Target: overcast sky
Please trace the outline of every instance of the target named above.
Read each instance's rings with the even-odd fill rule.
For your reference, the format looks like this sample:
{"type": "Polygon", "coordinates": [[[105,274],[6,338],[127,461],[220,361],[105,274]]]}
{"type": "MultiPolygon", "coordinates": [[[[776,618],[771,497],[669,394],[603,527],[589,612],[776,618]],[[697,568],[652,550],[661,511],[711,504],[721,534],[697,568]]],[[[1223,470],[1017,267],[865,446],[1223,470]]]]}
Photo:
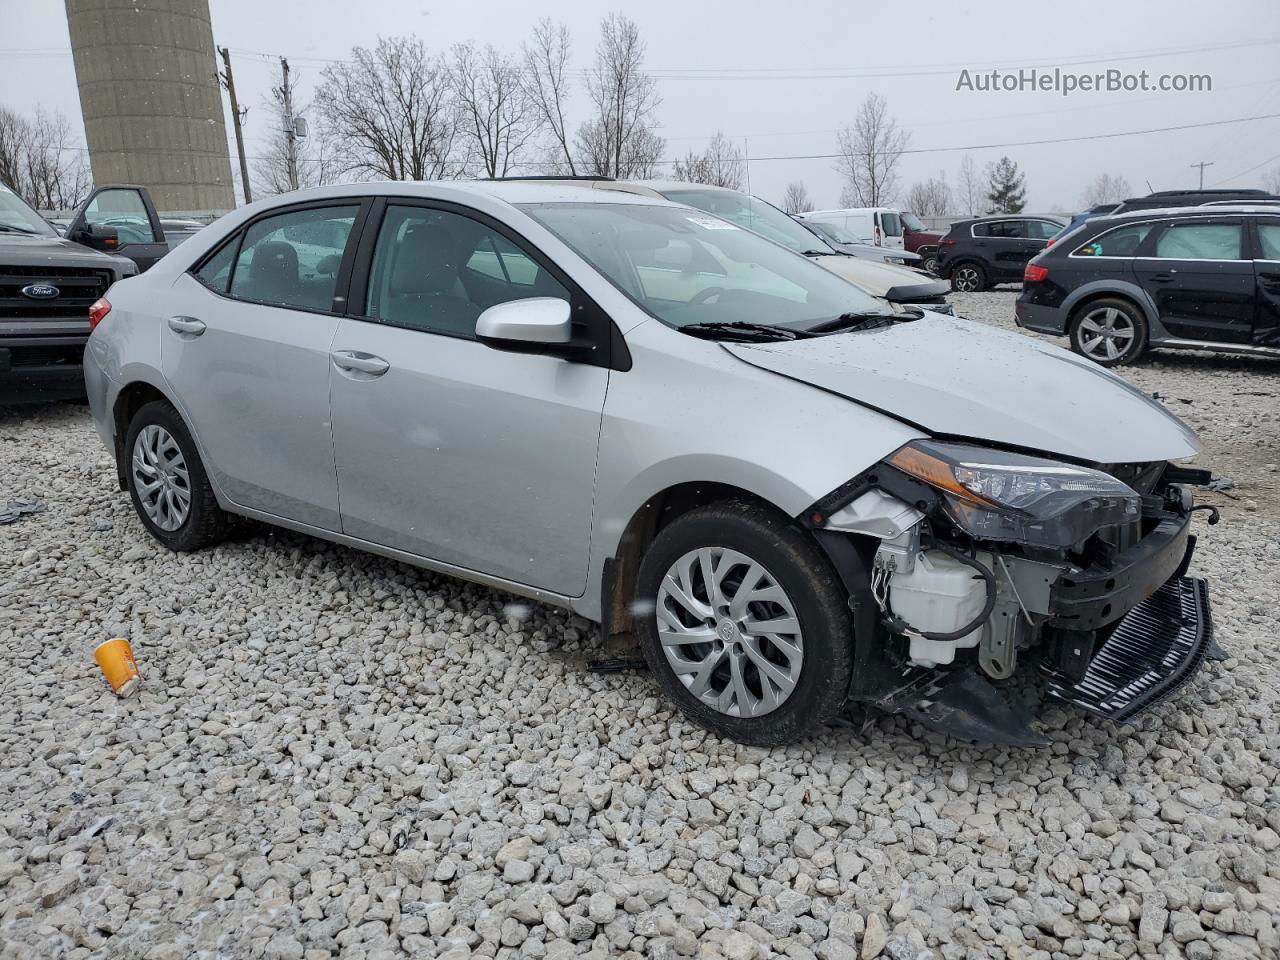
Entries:
{"type": "MultiPolygon", "coordinates": [[[[902,187],[943,171],[953,185],[964,149],[938,149],[1170,127],[1280,112],[1280,4],[1275,0],[1079,0],[1034,4],[1002,2],[897,3],[820,0],[704,2],[650,0],[613,6],[637,22],[648,45],[647,66],[659,79],[661,128],[670,158],[700,147],[717,129],[745,143],[754,158],[834,153],[837,128],[851,120],[868,92],[879,91],[918,152],[902,157],[899,172],[902,187]],[[1112,67],[1128,72],[1210,74],[1213,92],[986,93],[956,90],[962,68],[974,73],[1027,66],[1092,73],[1112,67]]],[[[288,55],[306,98],[327,60],[344,58],[353,45],[373,46],[380,36],[415,33],[436,50],[467,39],[515,51],[541,15],[567,22],[575,43],[573,68],[588,67],[607,5],[568,0],[437,3],[385,0],[210,0],[215,41],[232,49],[240,99],[251,106],[246,132],[249,153],[268,135],[264,104],[276,55],[288,55]]],[[[1077,209],[1087,183],[1103,172],[1125,176],[1137,192],[1197,184],[1193,162],[1206,161],[1205,185],[1255,186],[1280,163],[1280,118],[1081,142],[968,150],[980,167],[1006,153],[1026,172],[1029,210],[1077,209]]],[[[0,104],[30,113],[37,105],[62,110],[82,133],[64,6],[59,0],[0,0],[0,104]]],[[[830,159],[757,159],[750,164],[751,191],[777,203],[788,181],[803,180],[818,206],[836,206],[841,186],[830,159]]]]}

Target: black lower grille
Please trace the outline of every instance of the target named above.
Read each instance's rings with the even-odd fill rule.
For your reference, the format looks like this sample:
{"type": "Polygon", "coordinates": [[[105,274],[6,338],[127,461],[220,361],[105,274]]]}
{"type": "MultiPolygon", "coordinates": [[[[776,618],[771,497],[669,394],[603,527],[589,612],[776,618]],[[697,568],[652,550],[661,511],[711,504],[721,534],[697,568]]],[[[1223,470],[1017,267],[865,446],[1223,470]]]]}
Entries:
{"type": "Polygon", "coordinates": [[[48,319],[87,318],[89,306],[105,293],[111,282],[111,272],[88,268],[56,267],[8,266],[0,264],[0,319],[48,319]],[[23,289],[35,284],[48,284],[58,289],[57,296],[45,299],[31,297],[22,293],[23,289]]]}
{"type": "Polygon", "coordinates": [[[1064,673],[1046,667],[1046,695],[1100,716],[1123,722],[1167,697],[1198,670],[1212,641],[1212,623],[1206,582],[1198,578],[1174,577],[1126,615],[1097,650],[1080,682],[1072,682],[1064,673]]]}

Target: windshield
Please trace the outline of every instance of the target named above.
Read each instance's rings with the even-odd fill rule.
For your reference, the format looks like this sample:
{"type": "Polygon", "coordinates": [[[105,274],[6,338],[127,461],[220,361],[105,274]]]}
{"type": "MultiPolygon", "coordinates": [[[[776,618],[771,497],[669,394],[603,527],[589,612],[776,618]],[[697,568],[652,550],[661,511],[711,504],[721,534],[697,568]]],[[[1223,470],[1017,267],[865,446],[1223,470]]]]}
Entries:
{"type": "Polygon", "coordinates": [[[828,239],[836,243],[857,245],[861,243],[860,239],[846,233],[838,227],[831,223],[820,221],[805,220],[806,224],[819,232],[828,239]]]}
{"type": "Polygon", "coordinates": [[[52,227],[15,194],[2,184],[0,184],[0,233],[15,232],[46,236],[57,236],[52,227]]]}
{"type": "Polygon", "coordinates": [[[548,203],[521,205],[523,211],[547,228],[644,309],[667,324],[678,327],[697,323],[742,322],[792,326],[803,330],[847,313],[879,312],[888,309],[883,303],[820,266],[725,220],[677,207],[622,203],[548,203]]]}
{"type": "Polygon", "coordinates": [[[667,199],[708,212],[759,234],[796,252],[810,254],[836,254],[822,238],[818,237],[777,208],[750,195],[722,190],[675,189],[661,192],[667,199]]]}
{"type": "Polygon", "coordinates": [[[908,212],[904,212],[900,215],[903,224],[910,230],[918,232],[927,230],[922,222],[914,213],[908,212]]]}

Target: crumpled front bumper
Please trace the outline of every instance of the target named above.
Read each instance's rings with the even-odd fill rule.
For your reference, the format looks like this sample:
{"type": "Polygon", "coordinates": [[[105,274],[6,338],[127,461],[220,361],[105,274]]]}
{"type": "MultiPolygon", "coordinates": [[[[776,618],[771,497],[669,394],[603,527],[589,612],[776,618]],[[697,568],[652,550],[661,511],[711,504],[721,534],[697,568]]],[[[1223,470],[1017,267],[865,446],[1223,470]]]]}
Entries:
{"type": "Polygon", "coordinates": [[[1077,680],[1047,663],[1042,667],[1045,694],[1052,699],[1069,703],[1092,714],[1117,721],[1125,721],[1167,697],[1195,674],[1214,647],[1212,622],[1207,585],[1203,579],[1177,576],[1166,581],[1157,591],[1128,612],[1102,642],[1077,680]]]}

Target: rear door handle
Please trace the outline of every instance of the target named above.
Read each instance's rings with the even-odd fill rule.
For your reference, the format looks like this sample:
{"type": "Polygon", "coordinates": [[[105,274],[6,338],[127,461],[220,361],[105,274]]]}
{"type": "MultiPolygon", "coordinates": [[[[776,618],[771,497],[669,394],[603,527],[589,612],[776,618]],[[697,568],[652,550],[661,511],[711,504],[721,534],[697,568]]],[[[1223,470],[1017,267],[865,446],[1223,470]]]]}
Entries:
{"type": "Polygon", "coordinates": [[[335,351],[330,355],[335,366],[342,371],[359,373],[374,377],[383,376],[390,368],[390,364],[383,359],[374,355],[352,351],[335,351]]]}
{"type": "Polygon", "coordinates": [[[1155,282],[1169,282],[1176,279],[1176,271],[1171,271],[1167,272],[1162,272],[1151,274],[1149,279],[1155,282]]]}
{"type": "Polygon", "coordinates": [[[206,327],[204,322],[196,318],[180,316],[168,318],[167,324],[172,331],[185,338],[195,338],[205,333],[206,327]]]}

